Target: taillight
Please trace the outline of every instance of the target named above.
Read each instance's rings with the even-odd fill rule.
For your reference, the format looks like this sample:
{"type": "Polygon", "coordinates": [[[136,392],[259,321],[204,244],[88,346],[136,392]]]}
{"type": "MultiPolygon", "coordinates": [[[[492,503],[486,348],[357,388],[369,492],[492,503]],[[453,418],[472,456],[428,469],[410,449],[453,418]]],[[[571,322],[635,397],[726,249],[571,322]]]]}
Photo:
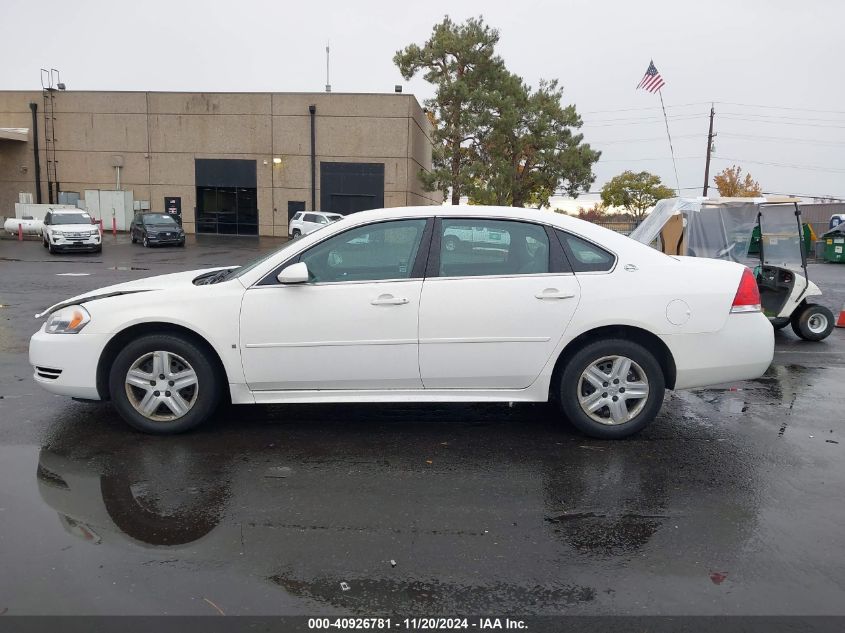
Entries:
{"type": "Polygon", "coordinates": [[[761,302],[760,295],[756,280],[750,269],[744,268],[742,275],[731,309],[731,313],[756,312],[761,311],[761,302]]]}

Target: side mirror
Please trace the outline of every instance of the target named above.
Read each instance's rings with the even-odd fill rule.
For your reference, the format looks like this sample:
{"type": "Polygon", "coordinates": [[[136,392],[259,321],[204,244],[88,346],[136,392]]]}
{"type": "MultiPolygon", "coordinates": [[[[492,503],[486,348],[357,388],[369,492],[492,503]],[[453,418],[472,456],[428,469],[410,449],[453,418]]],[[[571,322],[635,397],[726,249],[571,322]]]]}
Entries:
{"type": "Polygon", "coordinates": [[[309,272],[307,266],[304,262],[299,262],[285,267],[277,276],[277,280],[282,284],[297,284],[309,282],[309,272]]]}

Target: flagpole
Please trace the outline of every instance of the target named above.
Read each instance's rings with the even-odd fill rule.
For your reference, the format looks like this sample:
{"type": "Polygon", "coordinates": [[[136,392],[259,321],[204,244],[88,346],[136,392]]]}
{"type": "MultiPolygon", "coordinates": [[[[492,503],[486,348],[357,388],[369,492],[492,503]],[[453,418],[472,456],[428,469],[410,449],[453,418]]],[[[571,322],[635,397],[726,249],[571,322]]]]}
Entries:
{"type": "Polygon", "coordinates": [[[676,163],[673,146],[668,124],[668,120],[662,96],[662,88],[658,90],[658,92],[660,98],[661,106],[663,113],[670,149],[676,181],[676,187],[679,198],[681,194],[676,163]]]}

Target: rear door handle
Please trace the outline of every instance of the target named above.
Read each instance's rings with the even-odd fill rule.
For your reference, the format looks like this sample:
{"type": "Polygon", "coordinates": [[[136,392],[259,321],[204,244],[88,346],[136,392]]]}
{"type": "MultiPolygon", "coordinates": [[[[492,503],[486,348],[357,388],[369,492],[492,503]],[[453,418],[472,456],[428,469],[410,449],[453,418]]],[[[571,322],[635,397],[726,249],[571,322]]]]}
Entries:
{"type": "Polygon", "coordinates": [[[557,300],[574,298],[575,294],[574,293],[562,292],[555,288],[548,288],[534,295],[536,298],[542,300],[557,300]]]}
{"type": "Polygon", "coordinates": [[[395,297],[389,294],[383,294],[374,299],[371,301],[371,305],[379,306],[380,305],[403,305],[409,303],[409,299],[400,297],[395,297]]]}

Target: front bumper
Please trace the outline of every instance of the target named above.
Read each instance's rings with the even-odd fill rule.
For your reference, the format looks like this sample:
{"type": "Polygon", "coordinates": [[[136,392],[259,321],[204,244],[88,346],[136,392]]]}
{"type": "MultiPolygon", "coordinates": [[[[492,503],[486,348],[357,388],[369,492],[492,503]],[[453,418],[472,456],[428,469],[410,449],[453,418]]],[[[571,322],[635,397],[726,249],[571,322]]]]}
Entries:
{"type": "Polygon", "coordinates": [[[183,235],[167,236],[167,237],[156,235],[151,235],[147,234],[147,240],[150,245],[178,245],[185,242],[185,236],[183,235]]]}
{"type": "Polygon", "coordinates": [[[30,338],[29,359],[34,371],[33,377],[36,383],[48,391],[61,395],[92,400],[102,399],[97,389],[97,365],[102,351],[107,341],[107,335],[81,332],[77,334],[47,334],[43,327],[30,338]]]}
{"type": "Polygon", "coordinates": [[[71,251],[83,251],[92,252],[100,250],[103,247],[101,237],[98,233],[93,236],[82,238],[51,236],[50,241],[54,251],[60,252],[71,251]]]}
{"type": "Polygon", "coordinates": [[[710,333],[664,335],[660,337],[672,353],[676,367],[675,389],[685,389],[759,378],[766,371],[772,362],[774,351],[774,330],[768,319],[761,312],[730,314],[722,330],[710,333]]]}

